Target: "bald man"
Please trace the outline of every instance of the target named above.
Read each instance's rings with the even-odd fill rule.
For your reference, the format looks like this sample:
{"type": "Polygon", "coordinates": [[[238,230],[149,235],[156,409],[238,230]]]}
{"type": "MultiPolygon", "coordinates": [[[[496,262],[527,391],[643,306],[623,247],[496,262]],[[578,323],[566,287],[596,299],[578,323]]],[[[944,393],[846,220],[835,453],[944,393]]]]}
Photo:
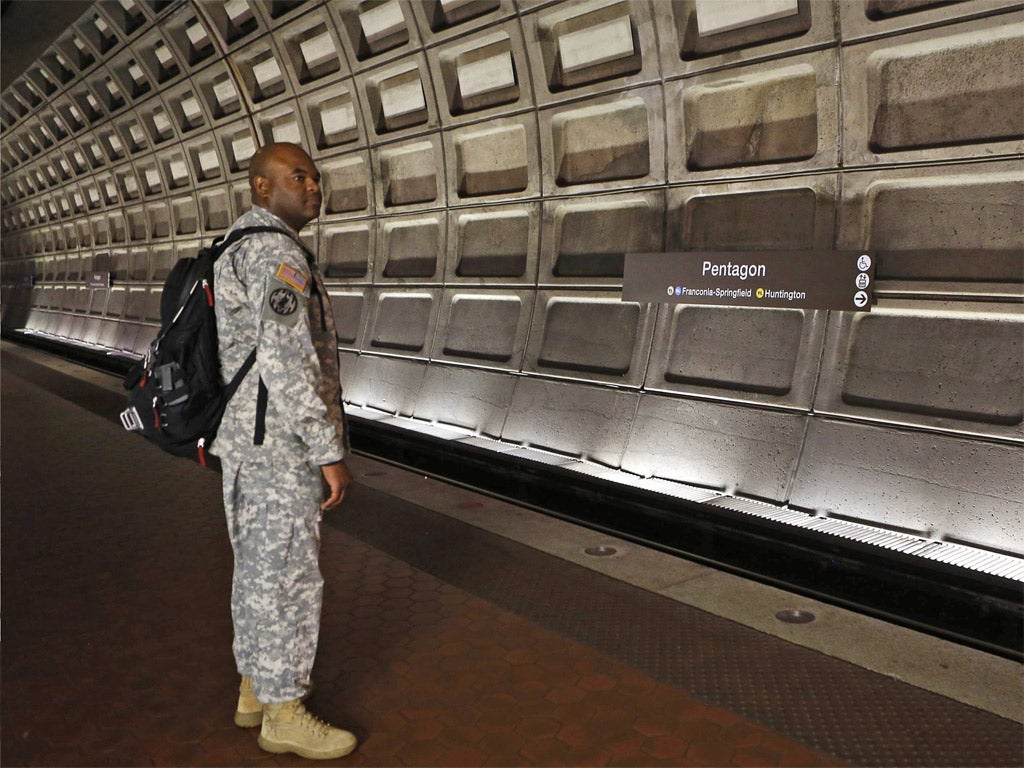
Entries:
{"type": "Polygon", "coordinates": [[[228,406],[211,450],[222,458],[225,512],[235,561],[231,601],[234,630],[233,650],[242,682],[234,721],[241,727],[260,726],[259,747],[274,753],[292,752],[313,759],[332,759],[349,753],[357,746],[353,734],[318,721],[302,704],[309,693],[319,631],[323,581],[318,564],[322,513],[339,505],[352,478],[344,462],[347,448],[335,328],[329,300],[314,258],[298,238],[302,228],[321,213],[320,175],[310,156],[298,145],[278,143],[261,148],[251,160],[249,176],[253,206],[230,227],[268,227],[276,230],[248,235],[226,250],[216,264],[214,287],[222,378],[228,382],[255,347],[257,360],[228,406]]]}

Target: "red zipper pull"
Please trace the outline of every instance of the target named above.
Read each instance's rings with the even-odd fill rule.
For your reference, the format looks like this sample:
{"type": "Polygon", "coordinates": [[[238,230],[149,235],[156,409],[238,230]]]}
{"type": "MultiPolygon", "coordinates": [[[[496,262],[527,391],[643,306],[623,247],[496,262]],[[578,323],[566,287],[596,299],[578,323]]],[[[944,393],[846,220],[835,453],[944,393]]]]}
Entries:
{"type": "Polygon", "coordinates": [[[202,281],[202,285],[207,297],[208,305],[213,308],[214,305],[214,298],[212,289],[205,277],[202,281]]]}
{"type": "Polygon", "coordinates": [[[202,467],[206,467],[205,442],[205,438],[200,438],[197,445],[199,462],[202,467]]]}
{"type": "Polygon", "coordinates": [[[159,412],[157,406],[157,398],[153,397],[153,402],[154,428],[159,429],[161,425],[159,412]]]}

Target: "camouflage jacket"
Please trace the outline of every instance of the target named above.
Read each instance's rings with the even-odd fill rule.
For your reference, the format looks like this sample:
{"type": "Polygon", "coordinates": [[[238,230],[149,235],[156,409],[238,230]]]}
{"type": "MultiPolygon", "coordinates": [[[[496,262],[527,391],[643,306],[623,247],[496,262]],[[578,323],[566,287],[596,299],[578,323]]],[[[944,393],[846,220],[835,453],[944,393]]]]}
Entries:
{"type": "Polygon", "coordinates": [[[214,286],[222,380],[226,383],[238,371],[253,348],[257,348],[256,365],[249,372],[225,411],[217,436],[209,449],[230,462],[297,458],[319,466],[344,458],[346,443],[335,326],[328,296],[318,268],[293,231],[280,218],[255,205],[230,227],[271,226],[287,230],[291,235],[273,232],[248,235],[227,249],[216,263],[214,286]],[[267,388],[263,438],[257,437],[257,405],[260,379],[267,388]]]}

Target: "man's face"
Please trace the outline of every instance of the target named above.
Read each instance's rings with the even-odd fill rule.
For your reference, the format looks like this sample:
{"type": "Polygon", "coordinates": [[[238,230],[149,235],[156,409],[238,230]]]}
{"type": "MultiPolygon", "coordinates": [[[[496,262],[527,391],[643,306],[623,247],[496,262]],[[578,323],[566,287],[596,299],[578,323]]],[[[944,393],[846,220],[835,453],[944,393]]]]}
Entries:
{"type": "Polygon", "coordinates": [[[319,172],[310,157],[299,148],[285,147],[268,160],[264,180],[266,184],[261,189],[265,207],[298,232],[308,223],[320,215],[322,203],[319,172]]]}

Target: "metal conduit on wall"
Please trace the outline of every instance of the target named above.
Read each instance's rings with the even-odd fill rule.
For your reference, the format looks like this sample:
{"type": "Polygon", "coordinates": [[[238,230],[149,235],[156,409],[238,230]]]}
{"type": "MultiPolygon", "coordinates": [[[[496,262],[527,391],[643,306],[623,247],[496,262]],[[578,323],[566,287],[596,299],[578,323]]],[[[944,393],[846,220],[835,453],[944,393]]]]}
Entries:
{"type": "Polygon", "coordinates": [[[325,214],[303,234],[320,256],[338,323],[346,398],[357,415],[411,417],[410,425],[439,423],[510,446],[525,445],[642,477],[668,480],[723,494],[1012,553],[1024,554],[1024,262],[1024,13],[1019,2],[996,0],[767,0],[761,3],[648,0],[393,0],[176,2],[108,0],[96,3],[2,94],[3,328],[123,354],[142,353],[157,330],[160,285],[175,260],[221,232],[248,206],[247,163],[258,144],[292,140],[308,147],[324,175],[325,214]],[[876,304],[870,313],[622,303],[623,253],[642,251],[824,249],[870,249],[878,254],[876,304]],[[86,286],[93,272],[112,274],[110,288],[86,286]]]}

